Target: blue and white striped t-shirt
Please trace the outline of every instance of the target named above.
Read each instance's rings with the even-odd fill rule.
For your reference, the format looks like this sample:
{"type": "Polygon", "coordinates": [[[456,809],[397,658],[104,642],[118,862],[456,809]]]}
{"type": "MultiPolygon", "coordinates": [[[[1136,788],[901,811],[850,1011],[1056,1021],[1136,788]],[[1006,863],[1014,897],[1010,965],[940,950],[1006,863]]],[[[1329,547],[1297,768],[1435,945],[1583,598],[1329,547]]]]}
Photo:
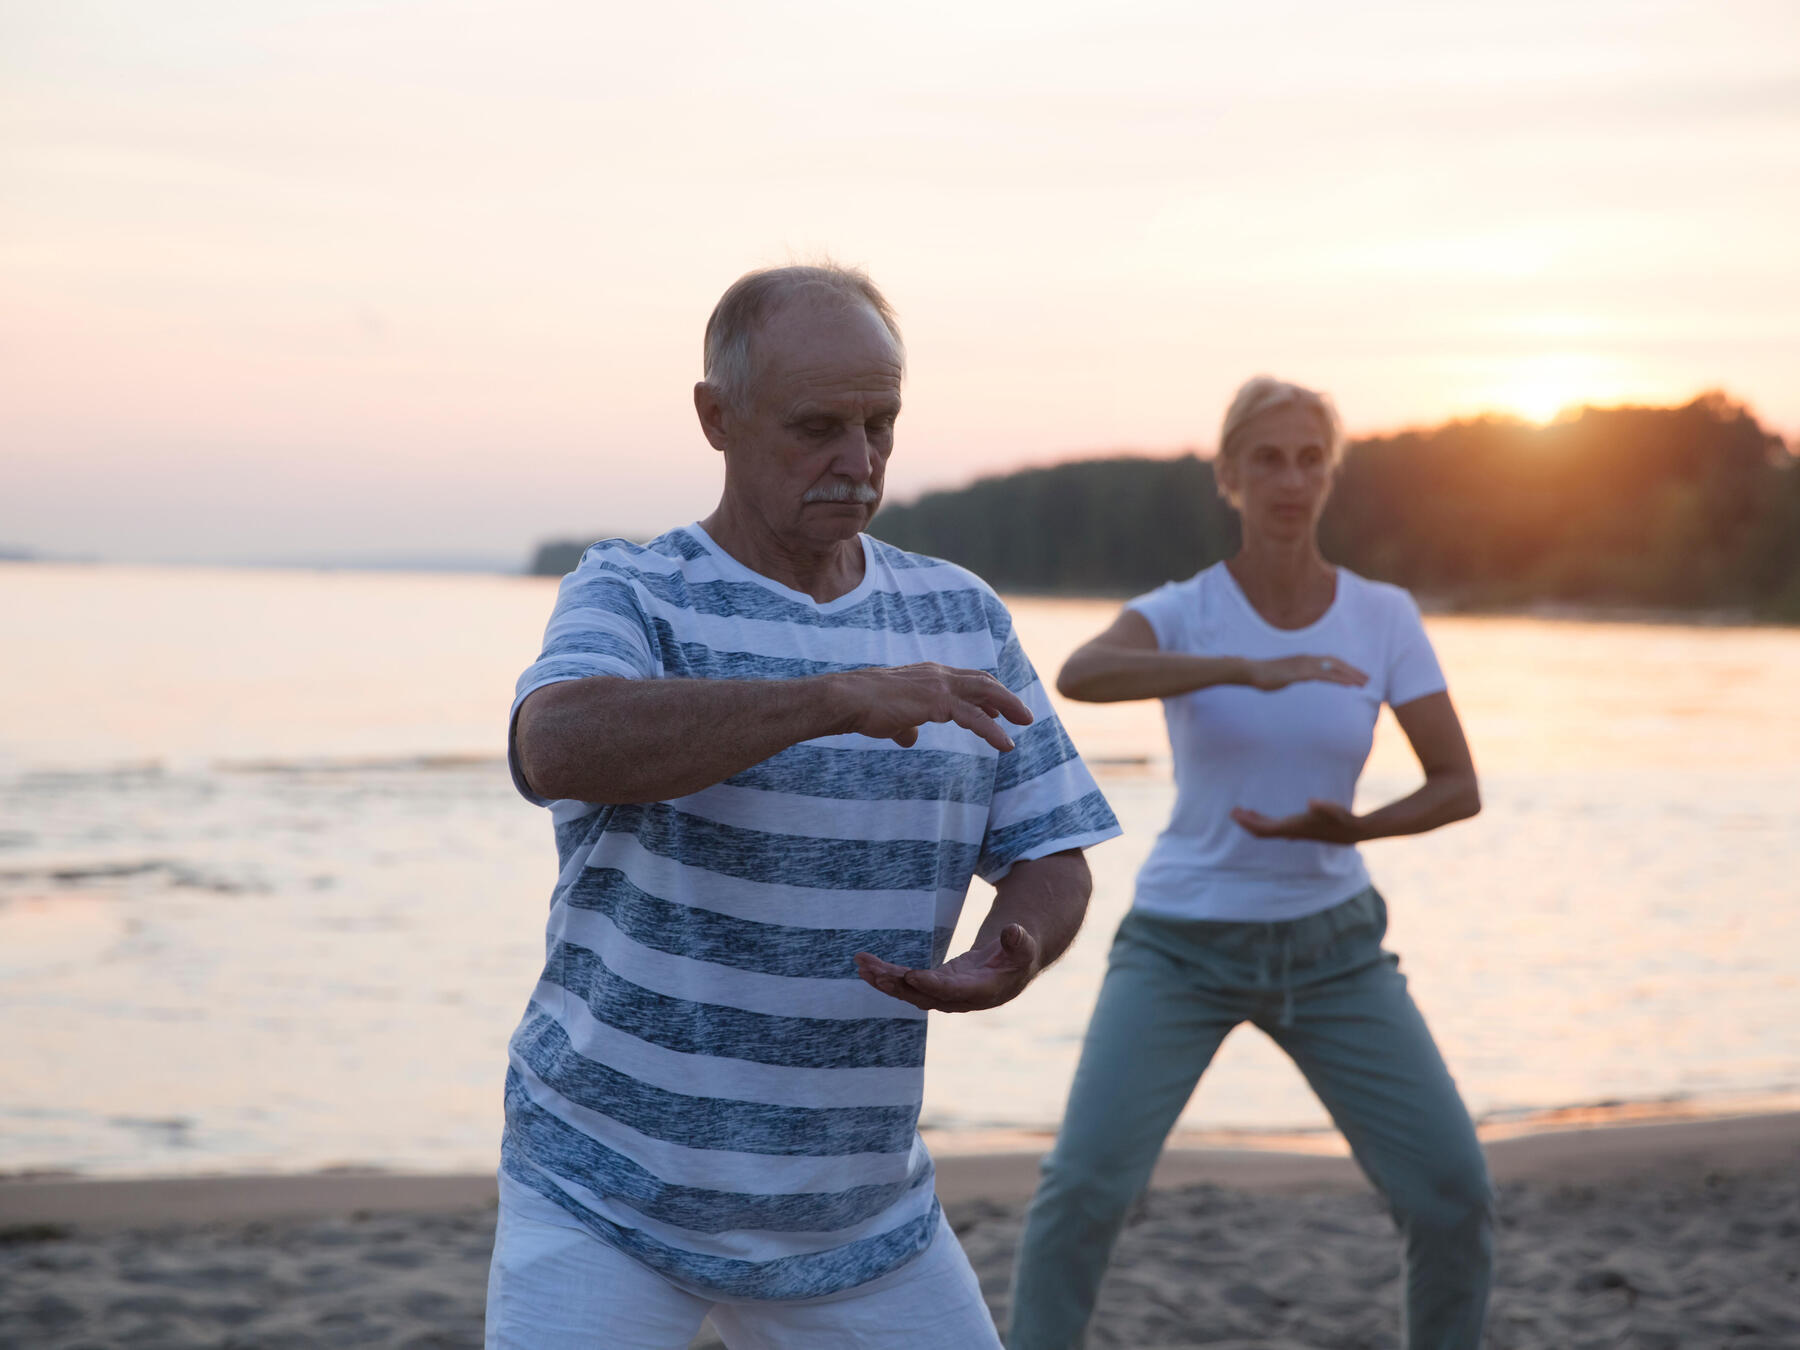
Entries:
{"type": "Polygon", "coordinates": [[[806,741],[700,792],[665,802],[608,806],[533,798],[551,808],[561,869],[548,920],[546,967],[510,1048],[502,1171],[570,1212],[603,1239],[681,1284],[722,1297],[789,1299],[829,1294],[879,1277],[924,1249],[939,1222],[931,1161],[916,1130],[922,1099],[926,1014],[863,983],[851,959],[858,949],[916,968],[943,960],[972,875],[997,882],[1015,862],[1088,846],[1119,833],[1115,819],[1053,712],[998,597],[969,571],[862,537],[866,576],[852,592],[823,604],[738,564],[694,524],[640,546],[613,540],[593,546],[562,584],[540,657],[520,676],[514,706],[543,685],[582,677],[775,679],[928,660],[995,673],[1034,711],[1035,723],[1012,732],[1017,748],[1004,756],[960,726],[926,724],[913,748],[851,734],[806,741]]]}

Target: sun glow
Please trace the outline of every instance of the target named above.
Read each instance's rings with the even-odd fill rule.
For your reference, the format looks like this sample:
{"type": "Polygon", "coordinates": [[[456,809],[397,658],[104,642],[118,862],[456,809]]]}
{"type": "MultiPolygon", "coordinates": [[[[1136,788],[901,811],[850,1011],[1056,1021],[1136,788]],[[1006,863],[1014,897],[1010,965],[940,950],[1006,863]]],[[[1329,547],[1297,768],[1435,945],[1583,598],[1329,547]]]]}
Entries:
{"type": "Polygon", "coordinates": [[[1553,420],[1562,412],[1583,404],[1610,405],[1641,398],[1655,401],[1656,392],[1645,389],[1618,360],[1588,354],[1564,353],[1531,358],[1504,372],[1482,390],[1477,400],[1480,406],[1542,425],[1553,420]]]}

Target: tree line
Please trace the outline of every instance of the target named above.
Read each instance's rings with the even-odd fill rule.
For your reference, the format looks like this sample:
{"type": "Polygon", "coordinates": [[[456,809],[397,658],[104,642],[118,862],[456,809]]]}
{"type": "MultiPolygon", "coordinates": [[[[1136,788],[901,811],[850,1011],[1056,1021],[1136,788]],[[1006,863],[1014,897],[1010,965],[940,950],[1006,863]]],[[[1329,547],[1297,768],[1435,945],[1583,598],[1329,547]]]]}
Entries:
{"type": "MultiPolygon", "coordinates": [[[[1369,577],[1395,582],[1441,604],[1478,609],[1547,602],[1745,611],[1800,622],[1800,463],[1747,409],[1719,394],[1707,394],[1680,408],[1588,408],[1544,427],[1497,417],[1356,440],[1348,447],[1319,531],[1325,556],[1369,577]]],[[[1236,515],[1216,493],[1210,461],[1191,454],[1175,458],[1118,457],[1066,463],[989,478],[881,510],[870,531],[897,546],[961,562],[1002,590],[1103,594],[1135,594],[1229,556],[1239,544],[1236,515]]]]}
{"type": "MultiPolygon", "coordinates": [[[[1319,531],[1325,556],[1371,578],[1395,582],[1440,605],[1495,609],[1539,603],[1734,610],[1800,623],[1800,461],[1742,405],[1714,392],[1674,408],[1589,408],[1545,426],[1489,417],[1353,441],[1347,450],[1319,531]]],[[[1237,517],[1215,490],[1211,460],[1191,454],[1177,457],[1118,456],[1063,463],[984,479],[881,510],[870,531],[897,546],[963,563],[1001,590],[1108,595],[1136,594],[1227,557],[1238,545],[1237,517]]],[[[532,572],[557,576],[575,567],[585,543],[555,540],[539,546],[532,572]]]]}

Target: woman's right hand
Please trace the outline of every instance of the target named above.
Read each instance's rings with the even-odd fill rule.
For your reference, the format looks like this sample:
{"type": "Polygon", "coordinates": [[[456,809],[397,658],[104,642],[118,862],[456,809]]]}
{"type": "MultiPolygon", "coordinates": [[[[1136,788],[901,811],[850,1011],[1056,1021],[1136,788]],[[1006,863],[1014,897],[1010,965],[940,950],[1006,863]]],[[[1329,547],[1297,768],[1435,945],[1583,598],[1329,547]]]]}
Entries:
{"type": "Polygon", "coordinates": [[[1366,685],[1369,677],[1366,673],[1348,663],[1333,657],[1314,655],[1299,655],[1290,657],[1248,661],[1247,684],[1262,691],[1276,691],[1296,682],[1319,681],[1357,687],[1366,685]]]}

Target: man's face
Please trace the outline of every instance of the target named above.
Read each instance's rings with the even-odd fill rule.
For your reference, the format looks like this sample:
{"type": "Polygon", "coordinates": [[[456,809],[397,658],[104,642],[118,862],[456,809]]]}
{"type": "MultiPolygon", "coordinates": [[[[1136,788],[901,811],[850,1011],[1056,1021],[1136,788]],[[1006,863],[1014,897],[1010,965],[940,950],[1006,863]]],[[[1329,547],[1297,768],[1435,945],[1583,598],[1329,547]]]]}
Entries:
{"type": "Polygon", "coordinates": [[[727,459],[726,495],[736,507],[760,519],[777,537],[801,550],[855,538],[878,508],[901,402],[902,366],[897,346],[874,311],[834,298],[799,297],[785,305],[765,322],[752,341],[755,375],[747,407],[723,411],[724,449],[727,459]]]}

